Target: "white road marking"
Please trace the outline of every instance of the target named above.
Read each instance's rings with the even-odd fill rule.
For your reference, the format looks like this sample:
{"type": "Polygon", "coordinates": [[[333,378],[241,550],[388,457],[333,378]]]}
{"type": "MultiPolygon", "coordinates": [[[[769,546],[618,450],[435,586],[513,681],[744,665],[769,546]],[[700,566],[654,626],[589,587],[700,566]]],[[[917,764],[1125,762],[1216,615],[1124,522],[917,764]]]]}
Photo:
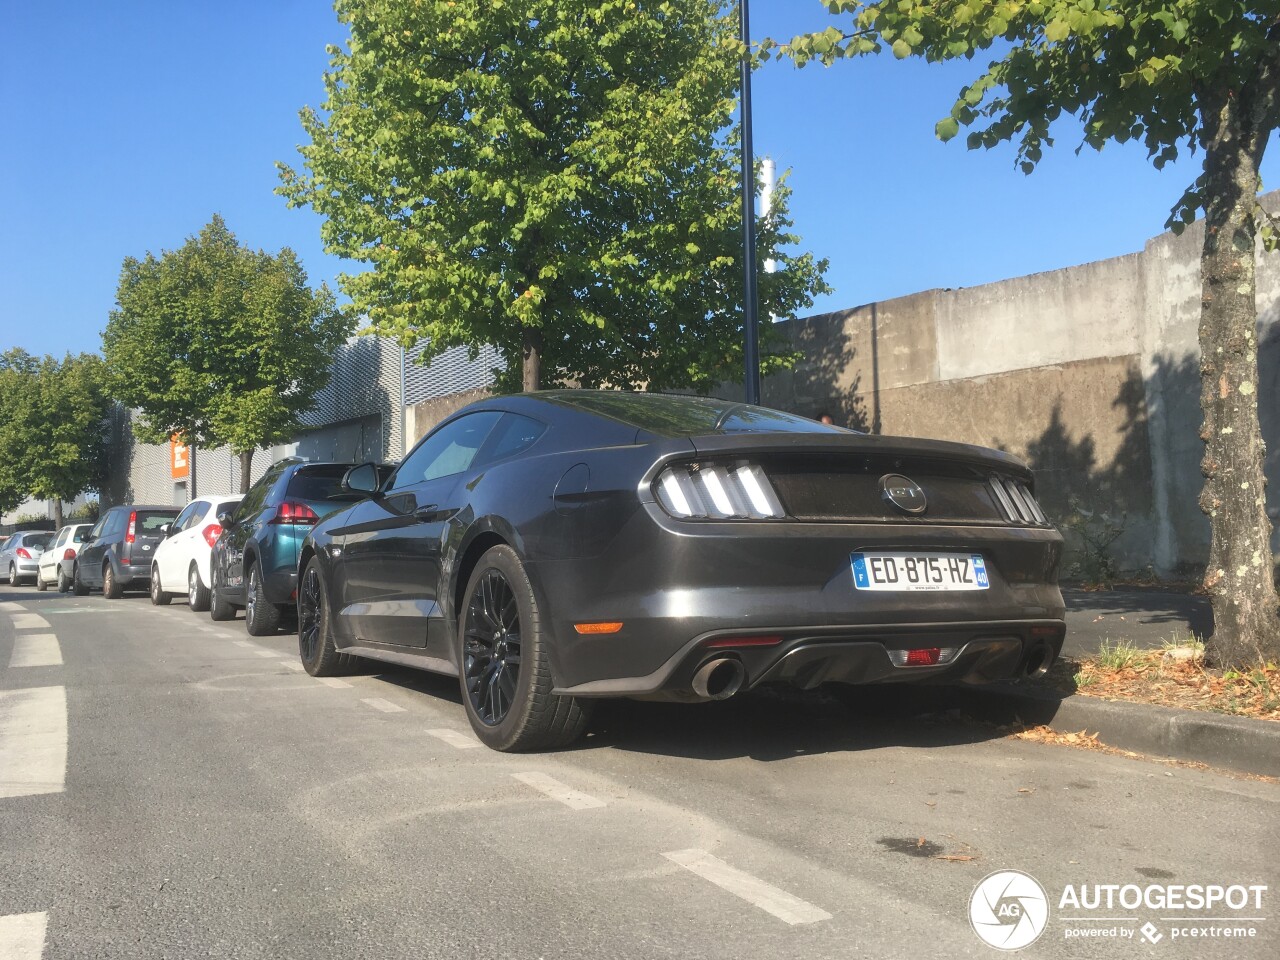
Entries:
{"type": "Polygon", "coordinates": [[[291,660],[280,660],[280,665],[288,669],[300,672],[305,671],[305,667],[299,662],[291,660]]]}
{"type": "Polygon", "coordinates": [[[16,635],[9,665],[10,668],[25,667],[54,666],[62,665],[63,661],[56,635],[51,633],[16,635]]]}
{"type": "Polygon", "coordinates": [[[382,712],[388,713],[401,712],[405,712],[405,708],[399,706],[383,698],[363,698],[362,702],[382,712]]]}
{"type": "Polygon", "coordinates": [[[240,639],[232,640],[232,644],[246,648],[254,648],[256,645],[250,641],[240,639]]]}
{"type": "Polygon", "coordinates": [[[67,759],[67,712],[65,687],[57,686],[0,691],[0,798],[26,796],[64,791],[67,759]]]}
{"type": "Polygon", "coordinates": [[[545,774],[534,772],[511,774],[516,779],[575,810],[601,808],[605,806],[604,802],[591,796],[572,789],[565,784],[545,774]]]}
{"type": "Polygon", "coordinates": [[[279,655],[274,651],[259,648],[252,651],[257,655],[266,658],[273,658],[279,655]]]}
{"type": "Polygon", "coordinates": [[[0,917],[0,960],[40,960],[43,953],[47,923],[47,913],[41,912],[0,917]]]}
{"type": "Polygon", "coordinates": [[[450,729],[440,728],[427,730],[426,733],[458,749],[466,749],[479,747],[483,744],[474,738],[450,729]]]}
{"type": "Polygon", "coordinates": [[[51,627],[50,623],[43,617],[35,613],[24,612],[20,613],[9,614],[14,630],[33,629],[46,629],[51,627]]]}
{"type": "Polygon", "coordinates": [[[789,924],[794,925],[831,919],[832,915],[821,909],[734,867],[698,848],[665,853],[663,856],[697,875],[789,924]]]}
{"type": "Polygon", "coordinates": [[[329,677],[315,678],[318,682],[328,687],[335,688],[351,688],[352,684],[337,678],[329,677]]]}

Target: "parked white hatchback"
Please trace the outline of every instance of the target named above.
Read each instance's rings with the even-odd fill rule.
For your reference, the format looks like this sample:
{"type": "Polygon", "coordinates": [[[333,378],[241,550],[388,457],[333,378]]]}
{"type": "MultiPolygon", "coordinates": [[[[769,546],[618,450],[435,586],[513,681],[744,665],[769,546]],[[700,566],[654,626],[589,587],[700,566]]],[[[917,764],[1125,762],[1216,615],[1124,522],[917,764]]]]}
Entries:
{"type": "Polygon", "coordinates": [[[71,588],[74,563],[88,532],[92,527],[91,523],[65,525],[58,530],[52,542],[40,556],[36,580],[36,589],[42,591],[56,584],[59,592],[67,592],[71,588]]]}
{"type": "Polygon", "coordinates": [[[234,508],[242,498],[238,495],[196,497],[165,530],[165,538],[156,549],[151,570],[151,602],[157,605],[167,605],[178,592],[173,589],[185,585],[188,604],[193,611],[209,610],[210,552],[222,531],[217,519],[218,515],[234,508]]]}

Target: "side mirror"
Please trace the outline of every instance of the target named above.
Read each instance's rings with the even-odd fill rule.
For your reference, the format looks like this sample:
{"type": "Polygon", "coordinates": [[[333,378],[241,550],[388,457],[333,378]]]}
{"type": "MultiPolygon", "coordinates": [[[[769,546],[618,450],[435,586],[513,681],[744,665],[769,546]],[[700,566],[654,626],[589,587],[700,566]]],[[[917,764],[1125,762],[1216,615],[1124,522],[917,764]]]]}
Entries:
{"type": "Polygon", "coordinates": [[[159,532],[163,538],[167,538],[171,534],[173,527],[173,523],[166,523],[159,528],[159,532]]]}
{"type": "Polygon", "coordinates": [[[376,497],[380,490],[380,479],[377,467],[372,463],[366,463],[350,468],[346,473],[341,482],[341,488],[345,491],[372,497],[376,497]]]}
{"type": "Polygon", "coordinates": [[[228,510],[220,510],[217,515],[216,518],[218,522],[224,529],[232,525],[233,517],[233,513],[228,510]]]}

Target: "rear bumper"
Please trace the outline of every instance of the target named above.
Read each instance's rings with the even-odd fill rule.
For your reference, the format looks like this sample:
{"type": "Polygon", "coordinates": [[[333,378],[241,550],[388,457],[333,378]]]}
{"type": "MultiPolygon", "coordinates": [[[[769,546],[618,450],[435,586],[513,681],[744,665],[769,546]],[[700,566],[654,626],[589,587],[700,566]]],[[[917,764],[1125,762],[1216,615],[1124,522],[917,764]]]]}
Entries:
{"type": "Polygon", "coordinates": [[[118,564],[117,569],[117,574],[122,584],[150,583],[151,575],[151,569],[149,559],[146,563],[118,564]]]}
{"type": "MultiPolygon", "coordinates": [[[[812,630],[799,629],[783,632],[778,643],[767,646],[715,646],[753,637],[738,630],[718,631],[693,639],[648,675],[596,680],[556,689],[556,693],[578,696],[639,696],[663,694],[690,698],[694,674],[709,661],[725,658],[739,661],[745,670],[744,690],[765,683],[784,683],[807,690],[830,682],[856,684],[905,682],[986,683],[1044,672],[1060,654],[1066,628],[1061,620],[874,625],[849,625],[812,630]],[[931,666],[897,666],[890,652],[929,648],[955,651],[948,663],[931,666]]],[[[755,637],[773,637],[763,631],[755,637]]]]}
{"type": "Polygon", "coordinates": [[[603,556],[528,564],[554,633],[552,665],[559,693],[586,696],[627,696],[686,691],[697,668],[718,655],[741,660],[748,687],[775,680],[809,688],[824,682],[985,681],[1018,677],[1034,654],[1055,659],[1063,645],[1065,608],[1056,581],[1062,543],[1059,533],[1047,528],[898,525],[719,523],[683,524],[642,508],[628,521],[603,556]],[[987,590],[943,592],[870,592],[855,589],[850,556],[853,552],[897,549],[981,553],[991,582],[987,590]],[[897,668],[887,651],[935,647],[960,651],[948,665],[897,668]],[[579,635],[575,623],[622,622],[623,628],[614,634],[579,635]],[[779,638],[768,646],[710,647],[711,643],[748,636],[779,638]]]}

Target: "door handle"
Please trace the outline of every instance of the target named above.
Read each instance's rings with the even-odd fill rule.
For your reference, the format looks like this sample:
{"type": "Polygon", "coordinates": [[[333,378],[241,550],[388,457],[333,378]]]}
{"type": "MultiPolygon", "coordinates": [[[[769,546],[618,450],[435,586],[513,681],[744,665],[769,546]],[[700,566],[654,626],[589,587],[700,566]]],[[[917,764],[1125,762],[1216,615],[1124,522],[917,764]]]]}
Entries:
{"type": "Polygon", "coordinates": [[[413,515],[418,522],[428,522],[437,518],[440,512],[437,504],[430,504],[415,508],[413,515]]]}

